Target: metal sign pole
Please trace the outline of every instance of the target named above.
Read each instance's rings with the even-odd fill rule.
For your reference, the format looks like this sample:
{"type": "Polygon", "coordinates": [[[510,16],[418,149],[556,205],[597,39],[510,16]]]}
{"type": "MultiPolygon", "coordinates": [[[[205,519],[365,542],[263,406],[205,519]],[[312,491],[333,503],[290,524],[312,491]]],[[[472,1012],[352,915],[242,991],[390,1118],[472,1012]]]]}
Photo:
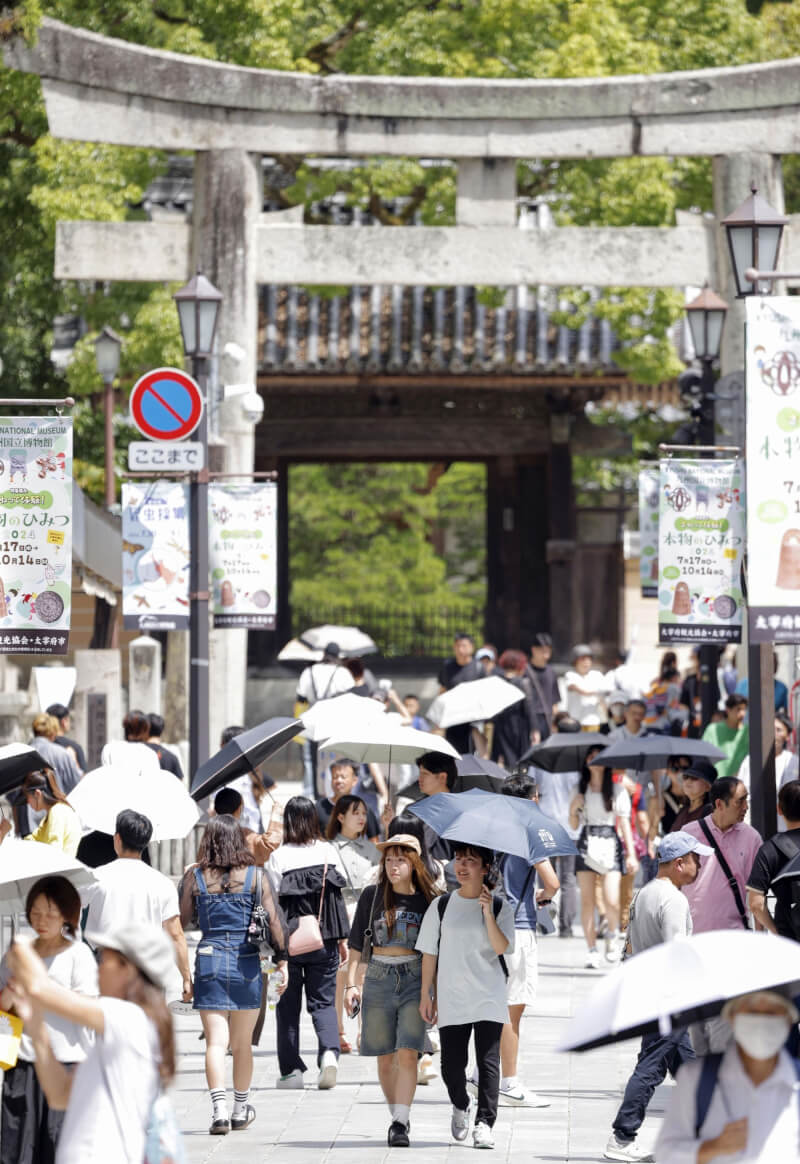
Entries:
{"type": "MultiPolygon", "coordinates": [[[[207,409],[203,408],[202,416],[196,430],[196,435],[203,448],[203,467],[191,477],[190,489],[190,652],[189,733],[190,739],[190,772],[195,773],[209,756],[209,589],[208,492],[208,442],[207,409]]],[[[207,391],[207,359],[196,355],[192,357],[194,379],[198,382],[204,397],[207,391]]]]}

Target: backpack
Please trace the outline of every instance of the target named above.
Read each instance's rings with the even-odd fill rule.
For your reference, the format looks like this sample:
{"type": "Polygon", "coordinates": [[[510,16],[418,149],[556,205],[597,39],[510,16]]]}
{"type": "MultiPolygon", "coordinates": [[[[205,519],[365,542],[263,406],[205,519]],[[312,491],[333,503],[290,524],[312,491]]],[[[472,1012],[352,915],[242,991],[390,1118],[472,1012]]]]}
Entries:
{"type": "MultiPolygon", "coordinates": [[[[447,906],[453,893],[448,893],[440,896],[437,900],[437,907],[439,916],[440,932],[447,906]]],[[[503,899],[498,896],[493,895],[493,912],[495,920],[498,918],[503,904],[503,899]]],[[[509,976],[507,965],[503,955],[498,955],[498,959],[506,981],[509,976]]]]}
{"type": "Polygon", "coordinates": [[[779,879],[790,887],[790,898],[788,903],[790,922],[793,937],[796,941],[800,941],[800,861],[797,870],[787,868],[800,854],[800,848],[793,841],[781,833],[772,838],[772,842],[779,852],[788,859],[786,863],[773,880],[771,886],[779,879]]]}
{"type": "MultiPolygon", "coordinates": [[[[723,1055],[718,1053],[703,1057],[701,1072],[696,1092],[695,1107],[695,1139],[699,1140],[702,1128],[708,1114],[719,1072],[723,1055]]],[[[799,1083],[800,1081],[800,1060],[793,1058],[792,1062],[796,1072],[799,1083]]]]}

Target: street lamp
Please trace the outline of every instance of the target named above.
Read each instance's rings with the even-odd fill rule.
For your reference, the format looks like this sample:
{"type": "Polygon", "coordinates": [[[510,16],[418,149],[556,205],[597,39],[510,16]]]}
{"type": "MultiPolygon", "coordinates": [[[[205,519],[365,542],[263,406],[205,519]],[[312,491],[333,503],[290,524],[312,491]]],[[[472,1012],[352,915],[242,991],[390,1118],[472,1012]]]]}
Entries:
{"type": "Polygon", "coordinates": [[[737,290],[737,299],[759,294],[770,294],[769,281],[753,277],[761,270],[772,272],[776,263],[784,227],[789,220],[777,211],[764,199],[758,195],[756,186],[751,186],[751,196],[721,222],[726,231],[737,290]]]}
{"type": "Polygon", "coordinates": [[[202,468],[192,476],[190,485],[190,652],[189,730],[191,771],[192,776],[209,755],[209,617],[208,472],[207,379],[207,361],[212,353],[222,294],[199,272],[173,296],[177,307],[185,355],[191,360],[193,377],[197,381],[204,399],[203,413],[195,434],[202,446],[202,468]]]}
{"type": "MultiPolygon", "coordinates": [[[[698,445],[705,447],[706,455],[713,456],[710,446],[715,444],[714,403],[715,397],[713,364],[719,355],[723,328],[728,306],[706,283],[701,292],[685,309],[696,357],[701,363],[703,369],[699,384],[700,395],[697,434],[698,445]]],[[[701,721],[703,730],[708,724],[715,708],[711,679],[717,664],[717,651],[712,645],[700,646],[698,676],[700,683],[701,721]]]]}
{"type": "Polygon", "coordinates": [[[97,367],[104,384],[103,406],[104,410],[104,460],[105,482],[104,491],[106,508],[110,508],[115,504],[116,494],[114,471],[113,397],[113,382],[117,375],[119,368],[122,340],[109,326],[105,326],[94,341],[97,367]]]}

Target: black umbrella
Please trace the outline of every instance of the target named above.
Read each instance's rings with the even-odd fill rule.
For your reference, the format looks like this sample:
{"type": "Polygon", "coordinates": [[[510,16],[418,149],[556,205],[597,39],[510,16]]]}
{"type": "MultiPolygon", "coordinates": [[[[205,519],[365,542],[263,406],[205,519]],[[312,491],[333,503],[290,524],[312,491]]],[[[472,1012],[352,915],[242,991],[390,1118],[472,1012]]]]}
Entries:
{"type": "Polygon", "coordinates": [[[237,777],[251,772],[301,732],[303,727],[302,721],[291,717],[275,717],[236,736],[198,769],[193,778],[190,793],[193,799],[200,800],[229,783],[237,777]]]}
{"type": "Polygon", "coordinates": [[[605,748],[608,742],[608,736],[601,733],[588,732],[566,733],[556,732],[542,742],[530,748],[520,759],[519,763],[528,762],[548,772],[567,772],[580,771],[590,750],[598,748],[605,748]]]}
{"type": "Polygon", "coordinates": [[[703,740],[699,740],[661,735],[650,735],[630,739],[616,740],[594,758],[593,763],[609,767],[635,769],[639,771],[650,771],[666,767],[670,758],[681,756],[706,759],[712,762],[725,759],[725,753],[717,747],[703,740]]]}
{"type": "MultiPolygon", "coordinates": [[[[457,793],[476,790],[500,793],[509,773],[494,762],[469,754],[460,758],[456,763],[458,773],[452,792],[457,793]]],[[[425,797],[420,789],[419,782],[415,782],[401,790],[400,796],[416,803],[425,797]]]]}
{"type": "Polygon", "coordinates": [[[26,776],[47,766],[46,762],[38,751],[32,747],[16,743],[6,745],[0,749],[0,794],[4,794],[21,786],[26,776]]]}

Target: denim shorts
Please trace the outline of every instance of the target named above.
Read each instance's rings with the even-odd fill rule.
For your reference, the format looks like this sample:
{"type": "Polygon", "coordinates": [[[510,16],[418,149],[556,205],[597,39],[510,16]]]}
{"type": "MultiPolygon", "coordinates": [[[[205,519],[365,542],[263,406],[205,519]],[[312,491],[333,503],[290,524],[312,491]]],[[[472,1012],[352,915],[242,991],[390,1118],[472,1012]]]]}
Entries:
{"type": "Polygon", "coordinates": [[[199,944],[196,952],[194,990],[194,1008],[200,1010],[206,1009],[227,1011],[256,1010],[260,1007],[262,984],[259,956],[257,949],[249,943],[224,942],[216,938],[204,938],[199,944]]]}
{"type": "Polygon", "coordinates": [[[419,1011],[421,992],[421,957],[393,964],[370,961],[366,971],[362,994],[362,1023],[360,1053],[364,1057],[390,1054],[399,1049],[410,1049],[421,1053],[424,1049],[425,1025],[419,1011]]]}

